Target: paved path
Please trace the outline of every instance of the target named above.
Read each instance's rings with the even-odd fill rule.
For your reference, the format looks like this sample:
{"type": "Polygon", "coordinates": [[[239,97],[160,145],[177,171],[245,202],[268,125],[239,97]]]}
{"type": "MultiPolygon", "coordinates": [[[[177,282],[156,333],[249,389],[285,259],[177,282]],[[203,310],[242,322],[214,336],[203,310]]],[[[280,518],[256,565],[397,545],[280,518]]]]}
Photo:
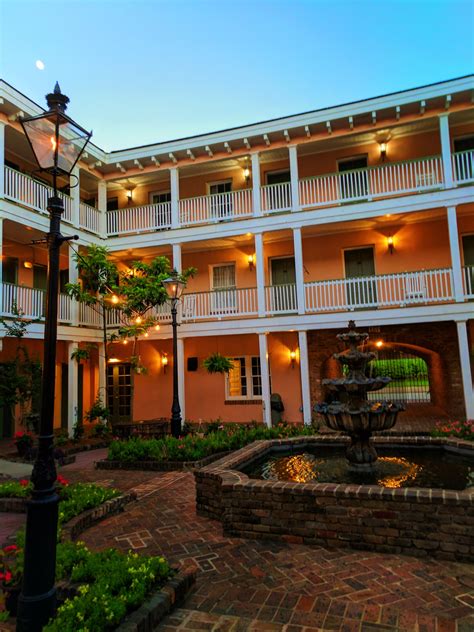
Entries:
{"type": "MultiPolygon", "coordinates": [[[[146,480],[134,487],[140,494],[139,502],[132,504],[124,514],[108,519],[85,533],[82,537],[91,548],[117,547],[123,550],[132,549],[142,553],[165,554],[173,564],[197,567],[198,573],[196,588],[184,605],[158,627],[161,632],[204,630],[232,632],[251,630],[265,631],[308,632],[315,630],[429,632],[474,632],[474,568],[468,565],[391,555],[339,550],[223,537],[220,523],[196,516],[194,505],[194,480],[192,474],[171,472],[146,476],[146,480]]],[[[128,485],[137,473],[113,473],[109,471],[100,474],[114,475],[116,485],[122,480],[128,485]]]]}
{"type": "Polygon", "coordinates": [[[0,459],[0,481],[2,477],[13,478],[28,478],[31,474],[32,468],[32,464],[11,461],[3,459],[0,459]]]}

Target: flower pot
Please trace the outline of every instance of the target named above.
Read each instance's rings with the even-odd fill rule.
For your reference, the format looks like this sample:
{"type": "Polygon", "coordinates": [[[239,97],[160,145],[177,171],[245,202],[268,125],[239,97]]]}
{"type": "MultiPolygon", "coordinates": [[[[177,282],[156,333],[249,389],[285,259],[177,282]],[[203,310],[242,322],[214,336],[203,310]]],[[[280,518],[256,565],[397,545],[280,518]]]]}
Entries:
{"type": "Polygon", "coordinates": [[[12,617],[17,615],[18,600],[21,590],[20,585],[8,585],[2,584],[2,590],[5,596],[5,607],[12,617]]]}

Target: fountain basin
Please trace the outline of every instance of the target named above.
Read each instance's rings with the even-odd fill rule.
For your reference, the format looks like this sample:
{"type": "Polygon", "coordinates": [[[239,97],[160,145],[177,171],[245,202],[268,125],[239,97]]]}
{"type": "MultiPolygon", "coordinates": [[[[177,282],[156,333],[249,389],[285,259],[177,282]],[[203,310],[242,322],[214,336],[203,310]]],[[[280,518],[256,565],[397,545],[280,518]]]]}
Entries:
{"type": "MultiPolygon", "coordinates": [[[[343,450],[349,441],[345,437],[303,437],[279,441],[260,441],[244,448],[223,459],[195,472],[198,514],[222,521],[225,534],[240,537],[277,540],[290,542],[424,556],[463,561],[474,561],[474,488],[462,490],[444,489],[430,487],[390,488],[378,484],[298,482],[253,479],[246,473],[255,463],[279,450],[285,453],[309,450],[314,453],[321,446],[339,451],[343,450]]],[[[440,451],[469,460],[474,465],[474,445],[467,441],[426,437],[404,438],[376,437],[374,441],[380,451],[414,449],[433,454],[434,460],[440,451]]]]}

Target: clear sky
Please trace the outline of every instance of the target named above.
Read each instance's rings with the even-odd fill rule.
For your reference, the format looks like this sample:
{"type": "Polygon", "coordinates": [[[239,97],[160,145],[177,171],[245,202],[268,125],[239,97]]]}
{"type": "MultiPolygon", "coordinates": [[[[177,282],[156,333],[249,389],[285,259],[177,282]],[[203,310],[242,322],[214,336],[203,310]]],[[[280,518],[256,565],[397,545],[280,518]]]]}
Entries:
{"type": "Polygon", "coordinates": [[[474,0],[30,0],[0,0],[0,76],[42,105],[57,79],[72,101],[68,113],[80,123],[94,131],[94,142],[105,149],[117,149],[192,135],[352,101],[469,74],[474,68],[473,28],[474,0]],[[44,70],[36,69],[36,60],[44,61],[44,70]]]}

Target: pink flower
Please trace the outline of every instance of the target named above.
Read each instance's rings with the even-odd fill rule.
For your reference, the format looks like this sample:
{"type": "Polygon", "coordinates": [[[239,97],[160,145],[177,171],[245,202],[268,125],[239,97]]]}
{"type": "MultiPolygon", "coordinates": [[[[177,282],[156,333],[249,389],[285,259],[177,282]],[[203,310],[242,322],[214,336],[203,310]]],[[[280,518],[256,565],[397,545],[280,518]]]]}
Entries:
{"type": "Polygon", "coordinates": [[[21,479],[19,482],[21,486],[25,487],[29,485],[29,481],[26,479],[21,479]]]}
{"type": "Polygon", "coordinates": [[[18,547],[16,545],[12,544],[7,546],[2,550],[5,552],[9,552],[18,550],[18,547]]]}

